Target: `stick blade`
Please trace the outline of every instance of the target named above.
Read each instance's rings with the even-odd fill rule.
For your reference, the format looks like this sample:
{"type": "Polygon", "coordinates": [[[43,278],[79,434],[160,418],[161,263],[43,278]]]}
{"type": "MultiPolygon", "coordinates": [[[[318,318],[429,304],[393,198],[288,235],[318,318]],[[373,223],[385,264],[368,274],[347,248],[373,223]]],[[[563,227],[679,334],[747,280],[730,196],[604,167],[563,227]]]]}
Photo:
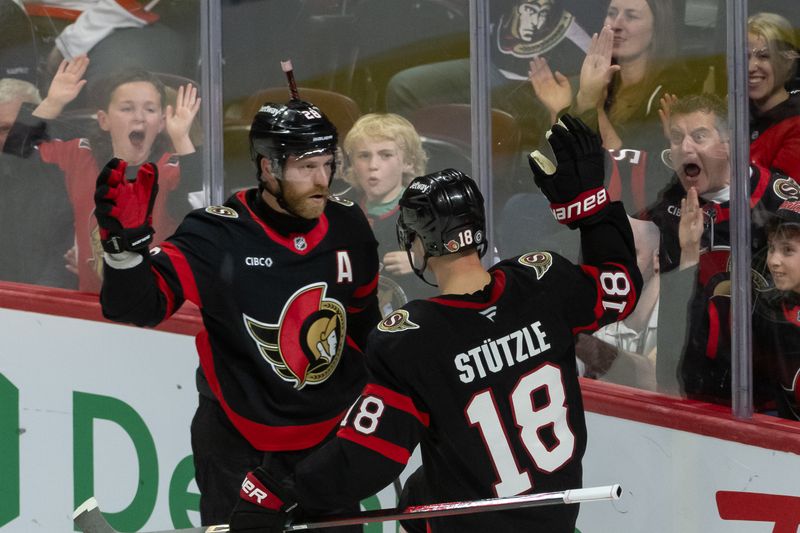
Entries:
{"type": "Polygon", "coordinates": [[[84,533],[118,533],[108,523],[103,516],[99,509],[98,504],[95,498],[91,497],[82,504],[76,508],[73,514],[73,521],[76,527],[84,533]]]}

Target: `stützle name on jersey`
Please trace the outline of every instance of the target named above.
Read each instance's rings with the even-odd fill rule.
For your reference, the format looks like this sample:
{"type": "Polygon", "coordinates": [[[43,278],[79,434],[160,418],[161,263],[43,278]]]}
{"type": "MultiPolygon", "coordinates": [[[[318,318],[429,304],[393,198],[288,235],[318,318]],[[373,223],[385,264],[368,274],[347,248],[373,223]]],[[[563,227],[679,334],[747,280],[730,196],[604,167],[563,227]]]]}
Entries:
{"type": "Polygon", "coordinates": [[[459,379],[464,383],[469,383],[477,379],[485,378],[489,373],[495,373],[540,354],[552,347],[546,340],[546,332],[542,331],[540,320],[497,339],[487,339],[479,345],[472,348],[455,356],[454,361],[456,369],[460,372],[459,379]]]}

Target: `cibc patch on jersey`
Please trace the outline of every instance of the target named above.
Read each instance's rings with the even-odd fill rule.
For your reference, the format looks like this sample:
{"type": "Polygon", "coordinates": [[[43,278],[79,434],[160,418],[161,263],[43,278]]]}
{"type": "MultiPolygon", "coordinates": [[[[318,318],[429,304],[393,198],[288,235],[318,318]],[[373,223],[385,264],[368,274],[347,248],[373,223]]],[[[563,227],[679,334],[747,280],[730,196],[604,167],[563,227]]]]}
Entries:
{"type": "Polygon", "coordinates": [[[553,259],[551,254],[547,252],[530,252],[519,257],[518,262],[524,266],[535,269],[537,280],[541,279],[551,267],[553,263],[553,259]]]}
{"type": "Polygon", "coordinates": [[[313,385],[322,383],[330,377],[340,361],[345,344],[346,316],[344,306],[336,300],[326,298],[327,283],[318,283],[303,287],[294,293],[285,303],[278,324],[263,323],[243,313],[243,319],[248,333],[255,342],[261,354],[283,380],[294,384],[297,390],[308,384],[313,385]]]}
{"type": "Polygon", "coordinates": [[[204,210],[210,214],[222,217],[235,219],[239,216],[236,211],[226,206],[209,206],[204,210]]]}
{"type": "Polygon", "coordinates": [[[389,333],[396,333],[412,329],[419,329],[419,325],[410,320],[408,311],[404,309],[400,309],[393,312],[378,324],[378,330],[389,333]]]}

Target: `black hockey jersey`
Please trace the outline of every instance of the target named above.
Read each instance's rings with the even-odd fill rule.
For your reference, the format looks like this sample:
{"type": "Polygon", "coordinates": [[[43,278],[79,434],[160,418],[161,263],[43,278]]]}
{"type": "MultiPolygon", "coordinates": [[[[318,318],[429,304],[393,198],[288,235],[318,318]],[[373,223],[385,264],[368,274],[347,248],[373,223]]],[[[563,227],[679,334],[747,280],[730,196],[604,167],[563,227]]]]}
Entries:
{"type": "MultiPolygon", "coordinates": [[[[369,336],[367,361],[371,379],[345,418],[336,438],[303,462],[286,484],[295,490],[303,508],[322,511],[373,493],[392,481],[404,467],[418,442],[421,446],[426,489],[425,503],[498,497],[581,487],[581,462],[586,446],[586,428],[576,365],[573,337],[579,331],[592,331],[609,322],[623,318],[634,308],[642,280],[636,266],[632,235],[621,204],[615,203],[609,216],[601,222],[581,229],[585,265],[577,266],[551,252],[532,252],[500,263],[490,269],[491,281],[483,290],[469,295],[447,295],[411,302],[384,319],[369,336]]],[[[558,506],[544,510],[530,509],[431,520],[432,531],[523,531],[572,532],[578,511],[577,506],[558,506]]]]}
{"type": "MultiPolygon", "coordinates": [[[[730,297],[730,204],[700,200],[705,227],[701,242],[701,254],[692,289],[688,291],[672,289],[673,278],[684,278],[682,274],[670,272],[679,266],[681,253],[679,242],[680,202],[687,194],[677,179],[657,204],[648,211],[647,216],[658,226],[662,233],[659,257],[662,275],[661,308],[671,310],[659,320],[660,331],[665,321],[683,320],[688,308],[688,325],[681,332],[670,324],[662,329],[675,330],[675,334],[659,337],[665,340],[658,346],[657,370],[659,382],[666,384],[677,375],[685,392],[695,398],[726,403],[730,398],[730,297]],[[676,301],[679,294],[691,293],[690,302],[676,301]]],[[[784,200],[800,197],[800,186],[790,177],[751,164],[750,171],[751,249],[753,258],[752,277],[754,288],[765,288],[768,283],[764,260],[767,241],[765,227],[770,217],[784,200]]]]}
{"type": "Polygon", "coordinates": [[[132,269],[120,270],[106,267],[101,299],[104,313],[110,319],[148,326],[156,325],[177,310],[186,299],[199,306],[205,328],[196,338],[201,370],[198,388],[210,390],[236,428],[257,449],[267,451],[306,449],[321,442],[335,427],[366,381],[362,350],[368,330],[380,321],[376,295],[378,266],[375,240],[359,207],[331,198],[322,216],[306,232],[282,234],[266,223],[259,210],[267,209],[254,189],[237,192],[224,206],[212,206],[189,213],[174,235],[151,251],[151,257],[132,269]]]}
{"type": "MultiPolygon", "coordinates": [[[[800,193],[800,188],[794,179],[778,172],[772,172],[755,164],[750,166],[750,206],[751,210],[753,250],[763,249],[766,245],[765,226],[770,217],[782,202],[788,199],[797,198],[800,193]]],[[[659,258],[662,273],[671,271],[680,264],[680,248],[678,234],[680,218],[680,200],[686,197],[686,191],[675,176],[672,184],[664,191],[659,201],[644,212],[642,218],[652,220],[663,233],[659,258]]],[[[708,202],[700,197],[700,205],[704,212],[705,229],[700,248],[712,251],[730,249],[730,202],[708,202]]]]}
{"type": "Polygon", "coordinates": [[[796,293],[783,293],[774,289],[764,293],[756,301],[752,324],[753,330],[754,374],[761,370],[761,378],[768,380],[780,417],[800,421],[800,296],[796,293]]]}

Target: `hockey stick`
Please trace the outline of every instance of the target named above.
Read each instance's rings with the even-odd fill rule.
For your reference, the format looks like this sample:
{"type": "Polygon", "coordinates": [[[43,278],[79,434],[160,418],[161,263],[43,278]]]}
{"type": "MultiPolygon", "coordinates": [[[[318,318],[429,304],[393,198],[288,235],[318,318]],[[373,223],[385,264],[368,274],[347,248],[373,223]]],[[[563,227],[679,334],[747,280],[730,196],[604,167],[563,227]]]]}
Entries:
{"type": "MultiPolygon", "coordinates": [[[[620,499],[622,492],[620,485],[614,485],[501,498],[419,505],[410,506],[402,509],[394,508],[363,512],[346,516],[321,518],[319,521],[287,525],[284,530],[288,532],[397,520],[429,518],[514,509],[560,504],[585,503],[595,501],[620,499]]],[[[73,517],[76,528],[84,533],[119,533],[110,526],[101,513],[95,498],[90,498],[75,510],[73,517]]],[[[225,533],[230,531],[227,523],[213,526],[161,531],[153,533],[225,533]]]]}
{"type": "Polygon", "coordinates": [[[290,59],[285,61],[281,61],[281,67],[283,71],[286,75],[290,90],[291,100],[300,100],[299,95],[296,83],[293,72],[293,67],[290,59]]]}

